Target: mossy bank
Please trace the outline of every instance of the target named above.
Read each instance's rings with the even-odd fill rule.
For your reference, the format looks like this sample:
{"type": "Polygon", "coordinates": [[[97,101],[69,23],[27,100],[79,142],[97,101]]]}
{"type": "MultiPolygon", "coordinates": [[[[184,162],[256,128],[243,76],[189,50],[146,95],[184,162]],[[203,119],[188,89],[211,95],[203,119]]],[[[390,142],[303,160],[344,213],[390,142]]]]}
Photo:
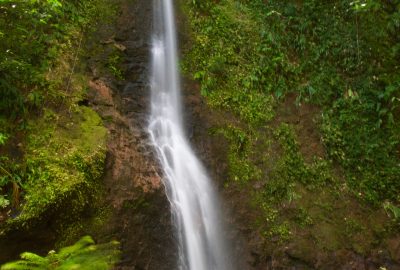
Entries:
{"type": "Polygon", "coordinates": [[[0,86],[3,98],[1,105],[2,140],[0,153],[1,157],[0,194],[2,201],[0,208],[0,263],[16,257],[22,252],[28,250],[46,252],[53,248],[67,227],[81,218],[95,205],[102,193],[101,178],[103,174],[106,154],[107,131],[100,116],[84,102],[89,86],[85,63],[80,60],[87,54],[83,45],[87,38],[98,26],[97,14],[104,13],[110,20],[115,14],[116,8],[106,1],[98,0],[76,4],[56,1],[52,3],[20,3],[13,5],[7,3],[1,4],[2,22],[8,21],[10,27],[16,27],[11,35],[7,27],[1,31],[6,34],[0,45],[7,50],[1,56],[1,69],[7,70],[0,86]],[[37,31],[31,32],[25,31],[30,23],[35,26],[37,31]],[[19,42],[25,39],[31,40],[31,43],[19,42]],[[42,13],[47,15],[39,19],[42,13]]]}

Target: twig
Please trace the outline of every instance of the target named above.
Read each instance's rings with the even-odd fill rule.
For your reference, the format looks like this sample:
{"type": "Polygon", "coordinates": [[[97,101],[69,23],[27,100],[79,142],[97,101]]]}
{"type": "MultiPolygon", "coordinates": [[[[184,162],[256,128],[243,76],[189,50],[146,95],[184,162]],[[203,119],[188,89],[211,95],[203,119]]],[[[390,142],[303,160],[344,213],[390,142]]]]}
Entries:
{"type": "Polygon", "coordinates": [[[74,57],[73,64],[70,75],[69,76],[68,82],[66,90],[67,90],[68,93],[69,91],[69,90],[72,78],[75,68],[78,56],[78,54],[80,50],[82,42],[83,37],[83,33],[82,31],[81,36],[79,42],[78,48],[76,52],[74,57]]]}
{"type": "Polygon", "coordinates": [[[358,15],[356,12],[356,23],[357,39],[357,53],[358,61],[358,65],[360,65],[360,53],[359,38],[359,28],[358,15]]]}
{"type": "Polygon", "coordinates": [[[9,176],[12,178],[13,178],[12,174],[6,170],[3,166],[0,165],[0,169],[4,172],[9,176]]]}

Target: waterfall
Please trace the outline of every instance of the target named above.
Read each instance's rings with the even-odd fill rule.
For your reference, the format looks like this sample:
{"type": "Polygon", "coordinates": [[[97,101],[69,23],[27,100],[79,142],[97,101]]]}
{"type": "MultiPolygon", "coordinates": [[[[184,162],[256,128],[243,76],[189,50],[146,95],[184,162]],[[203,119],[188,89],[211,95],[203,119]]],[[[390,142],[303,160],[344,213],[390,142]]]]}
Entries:
{"type": "Polygon", "coordinates": [[[219,211],[220,206],[215,192],[206,171],[195,155],[185,135],[183,125],[180,92],[180,82],[177,61],[177,45],[173,0],[154,0],[154,25],[152,41],[151,86],[151,112],[148,130],[164,172],[164,183],[167,195],[170,202],[179,243],[179,269],[186,270],[228,270],[233,269],[229,264],[221,228],[222,217],[219,211]]]}

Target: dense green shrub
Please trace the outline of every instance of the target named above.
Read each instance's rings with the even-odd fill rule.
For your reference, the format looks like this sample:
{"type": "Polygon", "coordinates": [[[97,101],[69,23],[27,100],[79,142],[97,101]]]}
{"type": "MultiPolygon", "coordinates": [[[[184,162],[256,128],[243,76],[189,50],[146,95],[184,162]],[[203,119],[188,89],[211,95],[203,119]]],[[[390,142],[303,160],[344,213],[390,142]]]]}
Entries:
{"type": "Polygon", "coordinates": [[[22,1],[2,0],[0,4],[0,171],[0,211],[6,206],[9,214],[11,209],[14,217],[9,223],[26,224],[30,218],[39,218],[47,209],[60,207],[68,199],[72,199],[76,209],[81,208],[88,202],[90,194],[94,193],[96,181],[102,173],[104,158],[105,130],[98,115],[92,109],[79,107],[75,104],[82,97],[87,86],[81,78],[77,79],[75,67],[83,51],[81,46],[86,35],[95,29],[99,15],[112,18],[115,11],[115,3],[102,0],[68,1],[60,0],[36,0],[22,1]]]}
{"type": "Polygon", "coordinates": [[[98,14],[98,9],[104,4],[97,0],[73,1],[55,0],[35,1],[37,0],[24,1],[2,0],[0,4],[0,71],[1,75],[0,80],[0,115],[11,117],[21,117],[31,109],[40,108],[46,98],[59,94],[54,87],[50,87],[53,82],[47,80],[47,74],[52,72],[54,61],[64,49],[73,44],[77,46],[81,37],[79,33],[87,30],[96,22],[95,18],[98,14]]]}
{"type": "Polygon", "coordinates": [[[371,202],[377,203],[388,199],[398,203],[400,186],[399,148],[400,138],[400,108],[400,1],[364,0],[350,1],[346,0],[324,1],[265,1],[261,0],[245,1],[222,0],[218,1],[202,1],[201,7],[196,1],[185,6],[191,25],[194,44],[187,51],[183,67],[201,83],[202,93],[211,105],[233,112],[240,117],[242,122],[256,128],[264,126],[275,114],[274,109],[287,93],[295,93],[298,104],[308,102],[320,106],[323,113],[320,129],[329,158],[338,163],[344,168],[347,181],[357,195],[371,202]]]}

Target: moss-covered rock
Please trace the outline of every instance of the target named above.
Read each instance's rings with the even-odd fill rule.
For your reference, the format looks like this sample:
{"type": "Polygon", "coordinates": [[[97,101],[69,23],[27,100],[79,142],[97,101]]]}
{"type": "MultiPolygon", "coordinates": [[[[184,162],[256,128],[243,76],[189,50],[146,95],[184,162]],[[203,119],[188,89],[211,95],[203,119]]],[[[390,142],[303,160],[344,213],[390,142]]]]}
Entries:
{"type": "Polygon", "coordinates": [[[30,130],[26,155],[26,179],[23,184],[23,203],[17,217],[7,220],[7,228],[26,227],[33,223],[46,218],[46,214],[62,211],[63,207],[69,210],[63,212],[60,216],[70,216],[77,215],[86,206],[97,191],[99,179],[103,172],[105,158],[107,133],[99,116],[90,108],[76,106],[70,115],[62,115],[46,109],[43,118],[36,120],[32,120],[29,124],[30,130]]]}

